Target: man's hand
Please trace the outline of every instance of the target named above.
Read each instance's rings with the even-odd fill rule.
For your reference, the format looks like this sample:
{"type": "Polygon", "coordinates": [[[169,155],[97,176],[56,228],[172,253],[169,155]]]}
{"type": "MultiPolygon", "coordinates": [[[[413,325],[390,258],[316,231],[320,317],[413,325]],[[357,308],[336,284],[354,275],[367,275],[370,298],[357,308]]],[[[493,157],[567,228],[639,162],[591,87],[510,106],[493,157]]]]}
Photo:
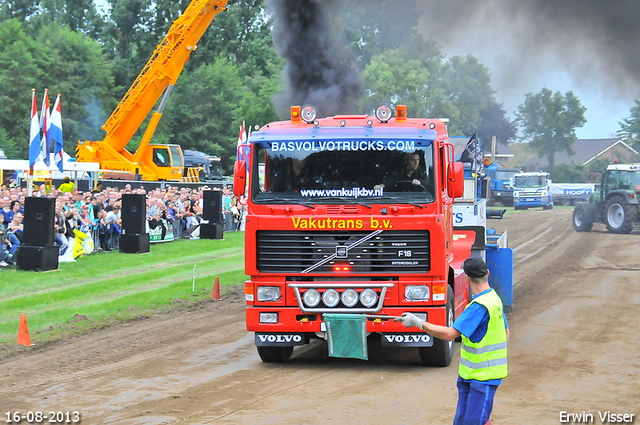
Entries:
{"type": "Polygon", "coordinates": [[[417,327],[421,329],[422,329],[423,320],[411,313],[403,313],[401,317],[396,318],[392,321],[397,322],[402,322],[403,325],[408,328],[417,327]]]}
{"type": "Polygon", "coordinates": [[[413,185],[420,186],[421,184],[420,180],[416,179],[413,179],[412,182],[413,185]]]}

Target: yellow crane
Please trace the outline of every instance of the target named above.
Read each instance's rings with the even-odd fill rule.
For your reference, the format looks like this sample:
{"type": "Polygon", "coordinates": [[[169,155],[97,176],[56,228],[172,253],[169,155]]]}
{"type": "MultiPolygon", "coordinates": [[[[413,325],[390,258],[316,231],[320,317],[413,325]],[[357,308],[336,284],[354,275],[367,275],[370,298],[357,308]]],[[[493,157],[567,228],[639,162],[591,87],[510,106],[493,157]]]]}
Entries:
{"type": "Polygon", "coordinates": [[[157,46],[154,53],[102,128],[107,133],[103,141],[79,141],[76,150],[76,160],[82,162],[99,162],[101,169],[120,172],[126,178],[131,178],[135,175],[141,175],[143,180],[152,181],[164,180],[177,181],[182,179],[184,169],[182,151],[179,145],[158,145],[149,143],[157,126],[171,91],[196,45],[217,14],[225,9],[228,0],[192,0],[182,15],[173,23],[163,41],[157,46]],[[159,106],[152,116],[136,152],[132,153],[125,148],[161,96],[163,96],[159,106]]]}

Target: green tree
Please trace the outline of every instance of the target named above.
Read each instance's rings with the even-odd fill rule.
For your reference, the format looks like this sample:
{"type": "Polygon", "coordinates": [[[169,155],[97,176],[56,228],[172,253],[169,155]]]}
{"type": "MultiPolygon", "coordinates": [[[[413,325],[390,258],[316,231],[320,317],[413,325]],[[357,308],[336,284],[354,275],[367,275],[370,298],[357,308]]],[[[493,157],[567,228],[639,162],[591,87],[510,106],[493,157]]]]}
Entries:
{"type": "Polygon", "coordinates": [[[65,139],[65,149],[73,153],[77,140],[82,139],[98,140],[102,138],[100,127],[106,119],[105,110],[113,109],[112,76],[99,45],[88,37],[54,23],[40,28],[33,39],[24,34],[21,23],[15,20],[0,23],[0,126],[8,133],[2,147],[14,157],[26,159],[28,155],[28,145],[31,104],[31,89],[36,87],[38,106],[41,102],[44,88],[49,88],[51,105],[57,93],[62,93],[63,128],[65,139]]]}
{"type": "Polygon", "coordinates": [[[532,147],[536,149],[539,157],[545,156],[548,160],[550,172],[555,168],[555,153],[567,151],[570,155],[574,154],[572,147],[577,138],[575,132],[576,128],[583,126],[586,121],[584,115],[586,109],[572,91],[568,91],[564,95],[558,91],[554,93],[545,87],[537,94],[530,93],[526,94],[524,103],[518,107],[517,120],[522,131],[521,141],[529,142],[532,147]]]}
{"type": "Polygon", "coordinates": [[[495,103],[493,96],[495,92],[490,84],[490,76],[488,68],[479,62],[475,56],[467,55],[466,57],[456,56],[451,57],[441,68],[438,77],[435,82],[436,87],[440,87],[447,98],[459,110],[459,116],[451,120],[449,126],[449,133],[453,135],[473,135],[478,129],[482,120],[480,112],[495,103]]]}
{"type": "Polygon", "coordinates": [[[3,0],[0,4],[0,21],[3,21],[11,19],[16,19],[22,23],[37,12],[39,1],[35,0],[3,0]]]}
{"type": "Polygon", "coordinates": [[[621,127],[621,131],[618,131],[618,136],[621,137],[624,141],[637,149],[640,149],[640,100],[636,99],[635,104],[630,110],[630,116],[619,123],[621,127]]]}
{"type": "Polygon", "coordinates": [[[37,59],[33,57],[37,50],[35,42],[24,33],[21,22],[15,18],[0,23],[0,128],[5,129],[6,135],[0,142],[5,153],[10,158],[28,159],[29,130],[31,107],[31,88],[38,86],[44,75],[44,70],[38,66],[37,59]]]}
{"type": "Polygon", "coordinates": [[[483,148],[488,151],[491,145],[492,137],[496,136],[496,142],[506,145],[515,139],[517,132],[517,127],[514,121],[508,119],[502,104],[498,103],[495,101],[486,109],[479,111],[481,121],[478,127],[478,137],[482,140],[483,148]]]}
{"type": "Polygon", "coordinates": [[[363,70],[369,64],[374,62],[373,57],[383,55],[385,51],[409,44],[421,42],[422,38],[416,31],[420,14],[420,2],[413,0],[398,1],[394,0],[380,0],[375,2],[375,8],[370,1],[358,1],[340,2],[335,10],[335,14],[344,24],[344,39],[350,40],[359,55],[358,63],[363,70]]]}
{"type": "Polygon", "coordinates": [[[414,40],[397,49],[391,49],[372,57],[371,63],[366,67],[363,73],[364,84],[368,93],[358,106],[363,111],[371,112],[378,104],[387,103],[393,106],[400,104],[407,104],[407,115],[415,117],[422,116],[444,118],[449,118],[449,134],[454,135],[469,135],[476,131],[482,120],[480,112],[495,103],[489,77],[488,69],[472,56],[463,57],[455,56],[447,61],[439,49],[432,43],[414,40]]]}

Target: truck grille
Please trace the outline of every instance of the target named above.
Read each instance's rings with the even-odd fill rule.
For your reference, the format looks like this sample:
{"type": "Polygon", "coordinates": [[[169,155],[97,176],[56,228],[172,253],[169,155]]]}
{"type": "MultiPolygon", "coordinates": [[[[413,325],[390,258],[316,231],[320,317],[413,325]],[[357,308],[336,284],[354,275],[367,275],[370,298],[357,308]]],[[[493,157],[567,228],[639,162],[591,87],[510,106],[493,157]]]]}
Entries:
{"type": "Polygon", "coordinates": [[[334,273],[336,267],[340,267],[342,273],[426,273],[430,270],[429,241],[429,232],[425,230],[419,231],[396,231],[386,230],[371,236],[373,231],[257,231],[257,269],[262,273],[334,273]],[[347,252],[346,248],[368,236],[372,237],[353,246],[347,252]],[[324,259],[324,264],[317,266],[324,259]],[[327,261],[331,256],[336,257],[327,261]]]}

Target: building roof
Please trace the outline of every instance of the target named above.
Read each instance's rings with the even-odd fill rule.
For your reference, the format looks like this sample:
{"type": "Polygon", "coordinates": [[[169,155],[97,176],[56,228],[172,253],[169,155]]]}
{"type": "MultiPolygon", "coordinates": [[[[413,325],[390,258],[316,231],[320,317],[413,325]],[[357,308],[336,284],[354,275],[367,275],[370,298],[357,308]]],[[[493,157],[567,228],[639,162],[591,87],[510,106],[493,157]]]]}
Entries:
{"type": "MultiPolygon", "coordinates": [[[[630,153],[637,154],[639,153],[619,138],[607,138],[603,139],[577,139],[573,144],[574,155],[570,155],[566,152],[558,152],[555,156],[555,165],[582,164],[586,164],[613,147],[619,145],[629,150],[630,153]]],[[[549,165],[546,156],[540,157],[536,155],[521,164],[521,167],[535,166],[537,168],[545,169],[549,165]]]]}

